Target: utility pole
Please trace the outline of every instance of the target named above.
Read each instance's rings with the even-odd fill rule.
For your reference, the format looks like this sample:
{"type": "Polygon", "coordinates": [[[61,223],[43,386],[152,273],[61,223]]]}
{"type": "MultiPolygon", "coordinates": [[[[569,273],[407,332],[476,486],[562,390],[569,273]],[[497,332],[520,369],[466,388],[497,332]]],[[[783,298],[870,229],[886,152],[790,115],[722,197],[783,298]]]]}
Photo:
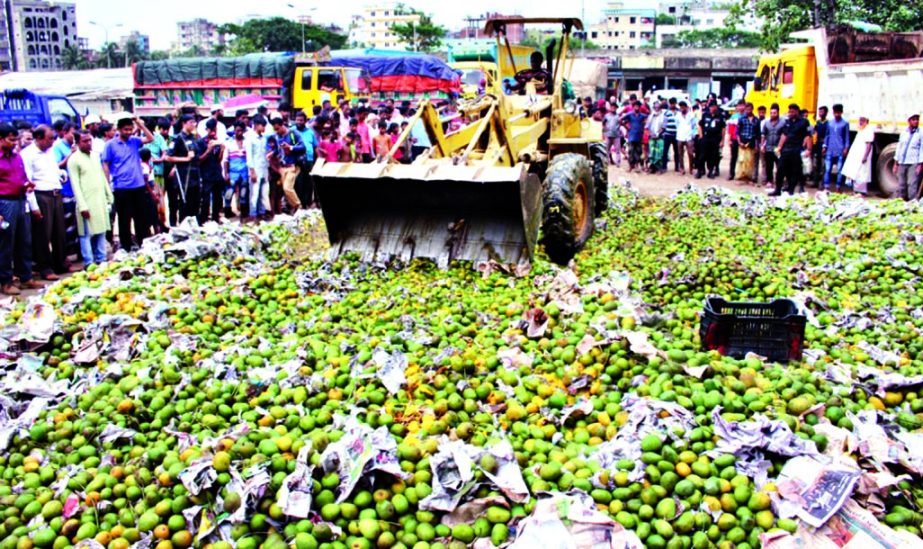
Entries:
{"type": "MultiPolygon", "coordinates": [[[[109,39],[108,37],[109,27],[101,24],[94,21],[88,21],[92,25],[101,27],[104,31],[105,37],[104,49],[106,50],[107,64],[107,68],[111,68],[111,54],[109,46],[109,39]]],[[[122,27],[123,25],[120,23],[112,26],[112,28],[122,27]]]]}

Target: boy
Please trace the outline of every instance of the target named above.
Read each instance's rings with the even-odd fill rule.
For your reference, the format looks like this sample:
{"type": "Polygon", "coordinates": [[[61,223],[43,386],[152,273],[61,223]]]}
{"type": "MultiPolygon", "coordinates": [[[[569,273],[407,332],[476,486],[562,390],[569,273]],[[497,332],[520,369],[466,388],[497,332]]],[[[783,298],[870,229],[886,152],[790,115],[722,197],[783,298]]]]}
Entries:
{"type": "Polygon", "coordinates": [[[376,160],[386,157],[390,150],[392,143],[391,137],[388,133],[388,126],[385,121],[382,121],[378,124],[379,134],[374,138],[373,143],[376,160]]]}

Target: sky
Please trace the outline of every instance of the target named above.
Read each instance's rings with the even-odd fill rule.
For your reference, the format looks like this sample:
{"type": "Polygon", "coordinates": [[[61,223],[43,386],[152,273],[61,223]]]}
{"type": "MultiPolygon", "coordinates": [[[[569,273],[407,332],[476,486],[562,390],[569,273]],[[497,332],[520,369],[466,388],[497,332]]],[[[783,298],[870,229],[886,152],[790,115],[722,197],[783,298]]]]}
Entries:
{"type": "MultiPolygon", "coordinates": [[[[294,18],[302,14],[309,14],[319,23],[336,23],[345,29],[353,13],[360,12],[365,5],[382,5],[382,2],[371,2],[363,0],[341,0],[337,2],[322,2],[303,0],[264,0],[255,2],[235,0],[160,0],[153,2],[145,2],[102,0],[75,0],[79,36],[89,38],[91,47],[98,48],[104,43],[106,33],[102,27],[108,27],[109,40],[114,41],[135,29],[150,36],[152,49],[160,50],[169,48],[176,35],[176,22],[202,17],[217,23],[233,22],[256,15],[264,17],[281,16],[294,18]],[[267,6],[267,12],[259,12],[254,6],[267,6]]],[[[498,0],[456,0],[442,1],[404,0],[406,5],[431,13],[436,22],[452,30],[462,28],[466,17],[500,10],[498,0]]],[[[561,12],[559,0],[503,0],[502,13],[509,15],[550,16],[580,16],[582,7],[587,24],[597,22],[607,0],[573,0],[567,4],[573,7],[573,12],[561,12]]]]}

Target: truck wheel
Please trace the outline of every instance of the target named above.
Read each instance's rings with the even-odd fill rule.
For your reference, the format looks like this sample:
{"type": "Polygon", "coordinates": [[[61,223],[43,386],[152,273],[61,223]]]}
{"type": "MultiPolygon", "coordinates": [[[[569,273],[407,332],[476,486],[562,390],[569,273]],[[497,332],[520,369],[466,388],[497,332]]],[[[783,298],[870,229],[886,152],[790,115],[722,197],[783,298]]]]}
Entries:
{"type": "Polygon", "coordinates": [[[894,160],[897,148],[897,143],[891,143],[883,148],[879,154],[875,167],[875,176],[881,195],[886,198],[895,197],[899,189],[898,181],[896,176],[893,172],[894,160]]]}
{"type": "Polygon", "coordinates": [[[595,196],[595,216],[599,218],[608,207],[609,161],[609,156],[605,143],[594,143],[590,145],[590,157],[593,163],[593,173],[595,196]]]}
{"type": "Polygon", "coordinates": [[[543,186],[543,214],[542,219],[543,241],[546,252],[551,260],[562,265],[567,264],[582,247],[592,233],[594,225],[594,187],[592,162],[584,156],[574,153],[563,153],[553,158],[548,167],[543,186]]]}

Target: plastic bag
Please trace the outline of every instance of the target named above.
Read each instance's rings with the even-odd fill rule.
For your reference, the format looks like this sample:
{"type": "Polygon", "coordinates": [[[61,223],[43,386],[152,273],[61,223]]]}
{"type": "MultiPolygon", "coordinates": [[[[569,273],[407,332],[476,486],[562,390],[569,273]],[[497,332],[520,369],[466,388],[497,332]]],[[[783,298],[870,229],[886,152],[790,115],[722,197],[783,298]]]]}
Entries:
{"type": "Polygon", "coordinates": [[[806,150],[801,153],[803,172],[804,176],[810,176],[813,172],[813,161],[812,156],[810,150],[806,150]]]}
{"type": "Polygon", "coordinates": [[[750,148],[744,148],[740,147],[738,155],[738,159],[735,170],[738,180],[744,180],[748,181],[752,180],[753,170],[755,158],[754,150],[750,148]]]}

